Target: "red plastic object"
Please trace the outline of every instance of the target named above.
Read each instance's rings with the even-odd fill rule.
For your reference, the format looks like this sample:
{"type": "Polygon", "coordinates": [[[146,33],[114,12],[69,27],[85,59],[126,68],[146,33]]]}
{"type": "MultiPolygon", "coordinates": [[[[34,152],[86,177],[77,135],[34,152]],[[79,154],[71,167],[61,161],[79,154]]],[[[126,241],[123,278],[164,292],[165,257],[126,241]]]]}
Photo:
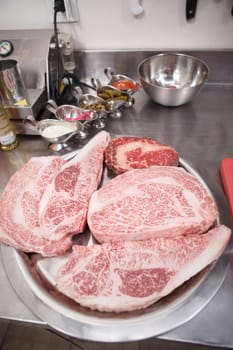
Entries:
{"type": "Polygon", "coordinates": [[[222,160],[220,166],[220,172],[224,188],[225,193],[229,203],[232,217],[233,217],[233,158],[226,158],[222,160]]]}

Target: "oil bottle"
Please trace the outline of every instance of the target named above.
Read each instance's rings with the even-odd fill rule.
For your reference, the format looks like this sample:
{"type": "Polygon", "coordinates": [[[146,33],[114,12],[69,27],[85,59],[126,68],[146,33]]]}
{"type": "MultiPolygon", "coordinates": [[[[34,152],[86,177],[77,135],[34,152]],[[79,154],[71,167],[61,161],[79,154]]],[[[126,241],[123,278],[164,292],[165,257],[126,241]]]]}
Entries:
{"type": "Polygon", "coordinates": [[[14,149],[18,146],[19,142],[19,140],[9,119],[7,113],[2,104],[1,99],[0,100],[0,149],[4,150],[5,151],[9,151],[14,149]]]}

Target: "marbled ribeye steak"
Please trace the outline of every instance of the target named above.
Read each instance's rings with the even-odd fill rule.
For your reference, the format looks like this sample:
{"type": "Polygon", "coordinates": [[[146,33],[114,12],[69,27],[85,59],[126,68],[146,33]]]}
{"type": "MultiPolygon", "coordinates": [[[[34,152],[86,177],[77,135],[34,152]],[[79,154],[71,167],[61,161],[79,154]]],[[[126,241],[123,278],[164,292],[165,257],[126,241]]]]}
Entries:
{"type": "Polygon", "coordinates": [[[0,240],[5,243],[25,252],[33,252],[40,253],[45,256],[60,255],[64,254],[72,246],[71,237],[74,233],[79,233],[83,230],[87,220],[87,210],[91,194],[95,191],[99,184],[102,175],[104,151],[109,142],[110,138],[108,132],[102,131],[90,140],[78,153],[72,160],[66,161],[60,157],[37,157],[33,158],[13,175],[6,186],[0,199],[0,240]]]}
{"type": "Polygon", "coordinates": [[[73,251],[68,260],[58,271],[56,275],[57,289],[80,304],[89,308],[101,311],[116,312],[128,311],[145,308],[171,292],[200,271],[220,256],[225,248],[231,236],[231,230],[225,226],[221,225],[202,235],[195,234],[170,238],[162,238],[140,241],[132,241],[108,243],[88,247],[82,246],[73,246],[73,251]]]}
{"type": "Polygon", "coordinates": [[[39,221],[42,229],[41,234],[45,237],[55,241],[61,239],[68,234],[83,232],[87,221],[87,212],[90,198],[92,194],[97,188],[100,182],[103,170],[103,166],[104,152],[110,140],[109,133],[102,131],[94,137],[79,151],[77,155],[63,166],[47,187],[40,202],[39,213],[39,221]]]}
{"type": "Polygon", "coordinates": [[[136,169],[145,168],[155,165],[178,166],[179,161],[179,157],[177,151],[172,147],[170,145],[164,144],[154,139],[150,138],[140,137],[125,136],[112,139],[105,151],[105,162],[108,168],[116,174],[120,174],[124,172],[132,169],[136,169]]]}
{"type": "Polygon", "coordinates": [[[0,240],[6,244],[27,252],[30,251],[40,252],[46,255],[58,255],[63,254],[71,247],[70,239],[65,238],[62,242],[54,242],[41,236],[41,233],[38,214],[41,199],[45,190],[48,185],[66,162],[60,157],[55,157],[33,157],[11,177],[0,198],[0,240]]]}
{"type": "Polygon", "coordinates": [[[218,213],[214,199],[209,192],[197,178],[180,167],[168,166],[154,166],[144,169],[137,169],[128,171],[118,176],[111,180],[101,188],[93,193],[89,204],[88,215],[88,224],[92,233],[99,242],[107,242],[123,240],[138,240],[152,238],[162,236],[175,236],[183,234],[202,233],[208,230],[216,220],[218,213]]]}

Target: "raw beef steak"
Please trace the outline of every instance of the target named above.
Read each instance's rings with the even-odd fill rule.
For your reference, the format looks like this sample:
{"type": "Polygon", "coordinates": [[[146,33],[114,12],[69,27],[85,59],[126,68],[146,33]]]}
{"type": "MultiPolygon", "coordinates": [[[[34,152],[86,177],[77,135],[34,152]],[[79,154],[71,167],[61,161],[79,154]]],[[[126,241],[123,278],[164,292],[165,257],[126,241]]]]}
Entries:
{"type": "Polygon", "coordinates": [[[158,165],[177,166],[179,162],[179,158],[177,153],[175,149],[169,145],[163,144],[154,139],[150,138],[134,137],[129,137],[119,137],[112,140],[109,144],[105,152],[105,162],[108,168],[114,172],[115,174],[119,174],[131,169],[145,168],[154,165],[158,165]]]}
{"type": "Polygon", "coordinates": [[[81,246],[73,246],[73,251],[65,265],[60,268],[56,276],[57,289],[83,306],[101,311],[116,312],[128,311],[145,308],[170,293],[219,257],[229,241],[231,233],[230,229],[223,225],[217,227],[202,235],[196,234],[171,238],[162,238],[140,241],[108,243],[89,247],[81,246]]]}
{"type": "Polygon", "coordinates": [[[172,236],[195,233],[202,233],[208,230],[210,226],[214,223],[217,217],[218,213],[215,202],[210,194],[204,186],[199,182],[197,178],[187,172],[182,167],[164,166],[154,166],[144,169],[137,169],[126,172],[114,178],[93,194],[90,201],[88,213],[88,224],[91,231],[95,237],[99,242],[107,242],[125,240],[138,240],[152,238],[162,236],[172,236]]]}
{"type": "Polygon", "coordinates": [[[0,199],[0,240],[4,243],[26,252],[35,252],[40,253],[44,256],[63,255],[71,248],[71,234],[82,231],[86,223],[87,209],[90,197],[93,191],[95,191],[99,183],[102,172],[104,151],[108,144],[110,137],[107,132],[102,131],[94,137],[83,148],[71,161],[66,161],[60,157],[41,157],[33,158],[12,176],[7,185],[0,199]]]}
{"type": "Polygon", "coordinates": [[[41,228],[41,233],[43,237],[56,241],[61,239],[68,234],[79,233],[83,231],[87,221],[87,213],[90,197],[97,188],[102,177],[104,152],[110,140],[110,134],[104,131],[102,131],[94,137],[78,152],[77,156],[65,164],[60,170],[47,187],[40,202],[39,211],[39,220],[41,228]]]}
{"type": "Polygon", "coordinates": [[[41,237],[38,213],[40,201],[46,188],[54,176],[66,161],[59,157],[36,157],[30,159],[27,163],[12,176],[9,181],[2,194],[0,201],[0,240],[6,244],[24,251],[34,251],[48,255],[58,255],[63,254],[71,247],[71,240],[66,238],[59,242],[54,242],[49,239],[41,237]]]}

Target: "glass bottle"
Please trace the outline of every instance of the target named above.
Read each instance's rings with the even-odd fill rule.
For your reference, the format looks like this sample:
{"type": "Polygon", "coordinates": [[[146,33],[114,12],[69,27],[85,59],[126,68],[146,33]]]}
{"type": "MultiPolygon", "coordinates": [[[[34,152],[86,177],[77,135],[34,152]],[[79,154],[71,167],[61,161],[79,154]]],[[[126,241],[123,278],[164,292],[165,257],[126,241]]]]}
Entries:
{"type": "Polygon", "coordinates": [[[73,73],[74,69],[75,71],[76,65],[74,59],[74,55],[73,50],[69,43],[67,43],[67,46],[63,48],[62,49],[62,61],[64,70],[65,70],[70,73],[73,73]]]}
{"type": "Polygon", "coordinates": [[[19,141],[17,136],[13,128],[5,110],[0,100],[0,148],[5,151],[7,151],[12,150],[18,146],[19,141]]]}

